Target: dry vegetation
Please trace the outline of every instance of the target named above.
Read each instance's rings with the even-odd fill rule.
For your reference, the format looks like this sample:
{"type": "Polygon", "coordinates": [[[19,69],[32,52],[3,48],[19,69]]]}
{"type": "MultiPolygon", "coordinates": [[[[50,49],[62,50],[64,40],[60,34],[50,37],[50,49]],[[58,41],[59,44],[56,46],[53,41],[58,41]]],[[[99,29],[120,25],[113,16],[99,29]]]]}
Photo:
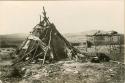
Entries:
{"type": "MultiPolygon", "coordinates": [[[[89,57],[90,55],[90,58],[94,56],[95,56],[95,52],[96,52],[99,53],[103,53],[108,56],[113,60],[118,61],[124,63],[124,55],[123,57],[124,53],[124,45],[121,45],[121,52],[118,45],[114,45],[116,46],[110,48],[110,45],[105,46],[107,45],[98,45],[100,46],[96,46],[96,51],[95,51],[95,47],[93,45],[91,48],[87,48],[87,53],[89,57]],[[110,49],[111,49],[111,50],[110,51],[110,49]]],[[[79,46],[76,46],[76,48],[80,50],[82,52],[86,52],[86,48],[82,46],[83,47],[79,46]]]]}
{"type": "Polygon", "coordinates": [[[30,64],[25,66],[14,68],[10,66],[11,64],[12,56],[10,56],[14,49],[10,48],[3,48],[5,49],[1,49],[0,55],[1,59],[0,68],[0,80],[4,82],[2,83],[124,83],[125,81],[125,65],[124,65],[120,63],[110,62],[96,63],[92,63],[88,62],[84,63],[72,61],[69,61],[65,60],[54,63],[43,65],[45,66],[41,66],[41,64],[30,64]]]}

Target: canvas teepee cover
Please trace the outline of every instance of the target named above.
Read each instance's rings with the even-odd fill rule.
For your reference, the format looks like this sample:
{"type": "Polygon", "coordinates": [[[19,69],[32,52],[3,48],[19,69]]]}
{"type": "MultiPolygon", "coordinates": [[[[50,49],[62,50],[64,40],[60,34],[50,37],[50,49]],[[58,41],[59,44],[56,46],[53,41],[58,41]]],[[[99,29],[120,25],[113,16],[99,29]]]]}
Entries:
{"type": "Polygon", "coordinates": [[[77,53],[81,53],[79,51],[72,46],[71,45],[58,31],[53,23],[50,23],[50,22],[46,16],[46,13],[43,7],[44,12],[43,13],[44,16],[42,22],[40,19],[40,23],[36,25],[33,29],[33,30],[20,47],[17,52],[18,58],[17,60],[18,62],[23,61],[36,62],[40,60],[42,60],[44,65],[44,63],[47,59],[48,61],[55,60],[57,61],[63,59],[70,57],[68,58],[72,59],[73,57],[76,58],[77,53]]]}

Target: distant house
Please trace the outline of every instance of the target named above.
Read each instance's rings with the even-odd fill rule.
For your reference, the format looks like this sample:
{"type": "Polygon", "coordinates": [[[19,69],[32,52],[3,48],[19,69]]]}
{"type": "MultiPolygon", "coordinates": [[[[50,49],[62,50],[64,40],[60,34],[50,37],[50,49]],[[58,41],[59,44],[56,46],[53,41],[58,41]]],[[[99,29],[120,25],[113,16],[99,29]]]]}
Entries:
{"type": "Polygon", "coordinates": [[[110,31],[106,32],[107,31],[100,31],[99,29],[99,31],[92,33],[86,35],[87,39],[87,41],[89,41],[94,44],[96,45],[100,45],[113,44],[120,44],[121,42],[121,35],[117,33],[119,32],[114,31],[110,31]]]}

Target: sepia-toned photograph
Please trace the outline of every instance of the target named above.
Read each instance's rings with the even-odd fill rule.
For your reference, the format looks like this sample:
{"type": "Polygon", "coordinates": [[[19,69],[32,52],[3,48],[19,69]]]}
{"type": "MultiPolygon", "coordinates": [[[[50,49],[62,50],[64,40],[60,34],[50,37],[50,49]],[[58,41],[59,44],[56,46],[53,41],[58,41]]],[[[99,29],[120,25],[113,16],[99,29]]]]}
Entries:
{"type": "Polygon", "coordinates": [[[62,0],[38,1],[0,1],[0,83],[125,83],[125,71],[124,40],[125,19],[124,14],[125,16],[124,8],[125,10],[124,0],[81,0],[75,1],[77,0],[70,1],[62,0]]]}

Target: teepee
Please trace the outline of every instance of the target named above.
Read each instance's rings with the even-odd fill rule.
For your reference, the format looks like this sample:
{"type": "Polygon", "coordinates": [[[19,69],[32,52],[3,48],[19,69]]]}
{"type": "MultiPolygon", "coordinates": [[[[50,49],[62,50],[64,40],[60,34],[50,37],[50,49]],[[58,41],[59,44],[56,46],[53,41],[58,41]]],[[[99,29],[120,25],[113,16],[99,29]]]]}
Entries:
{"type": "Polygon", "coordinates": [[[21,62],[34,62],[34,63],[42,61],[42,65],[43,64],[47,61],[51,62],[52,61],[59,61],[59,60],[68,58],[70,60],[74,58],[77,58],[77,55],[81,54],[82,55],[79,51],[70,44],[59,32],[56,28],[54,24],[49,21],[47,15],[46,17],[46,12],[43,6],[43,19],[41,22],[41,17],[40,15],[40,20],[39,24],[38,24],[34,27],[32,33],[31,31],[29,35],[18,49],[16,53],[18,56],[17,60],[16,58],[16,63],[21,62]]]}

